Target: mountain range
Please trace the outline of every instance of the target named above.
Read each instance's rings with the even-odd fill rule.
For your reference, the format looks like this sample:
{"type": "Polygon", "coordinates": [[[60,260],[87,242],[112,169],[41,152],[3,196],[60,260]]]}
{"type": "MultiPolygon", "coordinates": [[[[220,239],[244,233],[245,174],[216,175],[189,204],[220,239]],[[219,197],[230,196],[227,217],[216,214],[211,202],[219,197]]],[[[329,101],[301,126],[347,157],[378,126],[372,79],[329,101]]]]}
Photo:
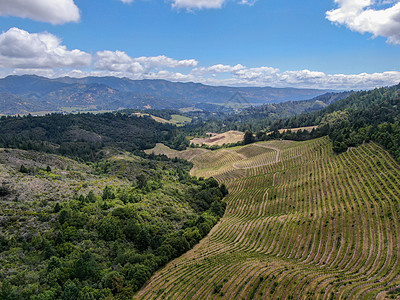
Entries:
{"type": "Polygon", "coordinates": [[[202,108],[218,107],[229,102],[233,97],[239,93],[243,101],[252,105],[290,101],[306,100],[324,94],[327,90],[287,88],[259,87],[244,87],[210,86],[199,83],[185,83],[162,80],[132,80],[127,78],[107,77],[94,77],[76,78],[66,77],[51,79],[34,75],[27,75],[17,76],[13,75],[0,79],[0,114],[22,114],[38,112],[62,111],[66,108],[71,108],[97,110],[116,110],[124,108],[142,109],[146,108],[163,109],[176,109],[189,107],[202,108]]]}

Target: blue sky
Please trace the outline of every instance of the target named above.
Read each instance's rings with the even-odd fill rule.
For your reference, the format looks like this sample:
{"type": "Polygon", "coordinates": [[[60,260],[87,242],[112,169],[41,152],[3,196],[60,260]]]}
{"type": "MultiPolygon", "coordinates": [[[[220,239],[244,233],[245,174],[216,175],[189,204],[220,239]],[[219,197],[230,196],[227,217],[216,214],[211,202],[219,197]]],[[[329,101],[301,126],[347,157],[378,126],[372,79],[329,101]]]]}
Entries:
{"type": "Polygon", "coordinates": [[[36,74],[50,77],[67,76],[100,76],[111,75],[135,79],[158,78],[176,81],[192,81],[215,85],[256,86],[286,86],[343,89],[361,89],[400,83],[400,1],[348,0],[295,0],[260,0],[256,1],[234,0],[173,0],[169,1],[147,0],[103,0],[99,1],[81,0],[32,0],[27,4],[19,4],[12,0],[0,0],[0,75],[19,74],[36,74]]]}

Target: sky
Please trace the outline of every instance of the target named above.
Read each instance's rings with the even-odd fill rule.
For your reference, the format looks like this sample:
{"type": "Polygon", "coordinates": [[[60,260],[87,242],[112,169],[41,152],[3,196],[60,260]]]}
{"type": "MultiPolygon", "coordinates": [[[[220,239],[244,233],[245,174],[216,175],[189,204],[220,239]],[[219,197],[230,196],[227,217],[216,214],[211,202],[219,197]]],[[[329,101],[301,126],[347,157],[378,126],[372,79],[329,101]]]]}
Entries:
{"type": "Polygon", "coordinates": [[[115,76],[136,79],[162,79],[185,82],[198,82],[211,85],[289,87],[346,90],[370,89],[377,87],[398,84],[400,80],[400,0],[156,0],[0,0],[0,77],[11,75],[33,74],[53,78],[65,76],[77,77],[94,76],[115,76]]]}

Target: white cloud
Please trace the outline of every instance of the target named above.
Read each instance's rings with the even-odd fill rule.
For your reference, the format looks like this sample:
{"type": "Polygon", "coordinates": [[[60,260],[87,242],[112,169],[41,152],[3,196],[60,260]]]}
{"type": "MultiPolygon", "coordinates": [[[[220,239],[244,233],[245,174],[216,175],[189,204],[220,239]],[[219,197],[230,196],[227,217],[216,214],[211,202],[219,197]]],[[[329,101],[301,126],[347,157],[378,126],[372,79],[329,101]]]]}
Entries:
{"type": "Polygon", "coordinates": [[[242,1],[238,2],[239,4],[253,6],[257,0],[240,0],[242,1]]]}
{"type": "Polygon", "coordinates": [[[32,19],[37,21],[48,22],[54,25],[67,23],[68,22],[78,22],[80,19],[80,13],[79,9],[75,4],[73,0],[0,0],[0,16],[13,16],[32,19]]]}
{"type": "Polygon", "coordinates": [[[163,55],[148,57],[132,57],[122,51],[100,51],[95,54],[92,64],[92,55],[80,50],[68,50],[59,38],[49,33],[32,33],[16,28],[12,28],[0,34],[0,75],[21,74],[35,74],[53,78],[65,76],[77,77],[94,76],[106,76],[127,77],[133,79],[164,79],[172,81],[190,81],[213,85],[293,87],[304,88],[337,89],[343,90],[354,89],[369,89],[374,87],[398,84],[400,80],[400,71],[394,71],[369,74],[365,73],[357,74],[327,74],[319,71],[301,70],[294,70],[282,71],[271,66],[248,67],[241,64],[232,65],[218,64],[207,66],[198,66],[199,62],[194,59],[188,59],[180,60],[163,55]]]}
{"type": "Polygon", "coordinates": [[[139,62],[134,62],[133,59],[124,52],[120,51],[100,51],[102,52],[97,52],[96,57],[96,61],[94,67],[99,70],[105,70],[115,72],[123,72],[135,74],[136,73],[140,73],[140,74],[144,72],[144,68],[139,62]]]}
{"type": "Polygon", "coordinates": [[[78,50],[68,50],[66,46],[62,45],[59,38],[49,33],[32,33],[16,28],[12,28],[0,35],[0,68],[19,68],[23,69],[42,68],[55,68],[79,66],[86,66],[91,64],[91,55],[85,52],[78,50]]]}
{"type": "Polygon", "coordinates": [[[239,64],[238,64],[234,66],[219,64],[208,67],[201,67],[193,69],[192,72],[194,74],[200,75],[204,75],[208,73],[215,74],[220,73],[235,72],[245,68],[243,65],[239,64]]]}
{"type": "Polygon", "coordinates": [[[336,24],[345,25],[350,29],[362,33],[369,33],[373,34],[373,37],[381,36],[387,38],[388,43],[396,44],[400,44],[400,4],[399,0],[395,1],[382,1],[378,2],[374,0],[335,0],[339,7],[336,9],[328,11],[326,15],[327,19],[336,24]],[[379,6],[385,5],[385,9],[379,6]],[[389,7],[386,7],[389,3],[389,7]]]}
{"type": "Polygon", "coordinates": [[[189,10],[198,9],[216,9],[221,8],[226,1],[227,0],[173,0],[172,6],[177,8],[181,8],[189,10]]]}
{"type": "Polygon", "coordinates": [[[133,0],[120,0],[124,3],[127,3],[128,4],[133,2],[133,0]]]}
{"type": "Polygon", "coordinates": [[[134,58],[133,61],[140,63],[150,68],[157,67],[168,67],[172,68],[185,67],[194,67],[198,65],[198,61],[197,61],[193,59],[183,60],[179,60],[173,59],[163,55],[159,56],[153,57],[142,57],[134,58]]]}
{"type": "MultiPolygon", "coordinates": [[[[218,64],[210,67],[201,67],[193,69],[190,75],[193,75],[195,81],[213,85],[255,86],[291,87],[308,88],[333,89],[343,90],[350,89],[368,89],[380,86],[393,85],[400,82],[400,72],[396,71],[369,74],[365,73],[357,74],[326,74],[322,72],[306,70],[288,71],[281,72],[279,69],[265,66],[249,68],[239,64],[234,66],[218,64]]],[[[174,80],[174,76],[170,74],[171,80],[174,80]]]]}
{"type": "MultiPolygon", "coordinates": [[[[222,8],[225,3],[228,1],[226,0],[172,0],[172,7],[174,7],[180,9],[185,9],[189,11],[205,9],[218,9],[222,8]]],[[[243,5],[253,6],[257,0],[240,0],[236,3],[243,5]]],[[[123,2],[126,1],[130,1],[128,0],[122,0],[123,2]]]]}
{"type": "Polygon", "coordinates": [[[178,60],[162,55],[163,56],[147,57],[141,57],[135,58],[131,57],[122,51],[101,51],[96,53],[96,60],[94,67],[98,70],[105,70],[113,72],[119,72],[127,76],[132,76],[133,74],[135,78],[143,78],[146,74],[150,74],[153,69],[157,71],[162,71],[163,68],[194,68],[198,63],[195,59],[182,60],[178,60]]]}

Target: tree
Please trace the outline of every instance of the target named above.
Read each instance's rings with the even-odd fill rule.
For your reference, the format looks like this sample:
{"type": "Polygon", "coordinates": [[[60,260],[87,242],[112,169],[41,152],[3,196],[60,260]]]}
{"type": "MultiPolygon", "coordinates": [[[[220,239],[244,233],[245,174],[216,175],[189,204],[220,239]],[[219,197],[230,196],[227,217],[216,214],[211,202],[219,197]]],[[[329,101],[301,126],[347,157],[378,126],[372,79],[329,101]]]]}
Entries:
{"type": "Polygon", "coordinates": [[[145,175],[142,174],[136,177],[137,181],[137,184],[138,188],[142,189],[143,188],[147,185],[147,179],[145,175]]]}
{"type": "Polygon", "coordinates": [[[117,218],[110,216],[101,220],[98,225],[98,230],[100,237],[104,240],[108,241],[112,241],[117,240],[117,239],[122,237],[123,233],[122,234],[122,229],[120,221],[117,218]]]}
{"type": "Polygon", "coordinates": [[[4,182],[3,183],[0,187],[0,197],[4,197],[10,194],[10,191],[8,187],[6,186],[4,182]]]}
{"type": "Polygon", "coordinates": [[[74,300],[78,298],[79,293],[79,289],[73,281],[67,281],[65,285],[64,286],[64,292],[62,298],[64,300],[74,300]]]}
{"type": "Polygon", "coordinates": [[[112,188],[108,186],[106,186],[103,191],[102,199],[105,200],[111,199],[109,200],[115,199],[115,195],[112,188]]]}
{"type": "Polygon", "coordinates": [[[30,171],[23,165],[21,165],[20,168],[20,172],[23,173],[27,173],[30,171]]]}
{"type": "Polygon", "coordinates": [[[94,255],[88,250],[86,250],[82,255],[75,263],[74,269],[74,273],[75,277],[80,279],[81,280],[85,280],[90,279],[94,280],[98,278],[99,272],[98,272],[100,268],[99,267],[94,255]]]}
{"type": "Polygon", "coordinates": [[[17,296],[17,294],[11,285],[8,281],[4,281],[1,283],[0,290],[0,299],[7,300],[16,300],[20,297],[17,296]]]}
{"type": "Polygon", "coordinates": [[[244,137],[243,141],[245,145],[250,144],[255,142],[255,139],[252,132],[250,131],[246,131],[244,137]]]}
{"type": "Polygon", "coordinates": [[[61,211],[61,207],[59,203],[57,202],[54,207],[53,212],[56,213],[60,212],[61,211]]]}
{"type": "Polygon", "coordinates": [[[225,184],[222,184],[220,187],[220,191],[221,191],[224,197],[229,193],[227,188],[225,184]]]}

